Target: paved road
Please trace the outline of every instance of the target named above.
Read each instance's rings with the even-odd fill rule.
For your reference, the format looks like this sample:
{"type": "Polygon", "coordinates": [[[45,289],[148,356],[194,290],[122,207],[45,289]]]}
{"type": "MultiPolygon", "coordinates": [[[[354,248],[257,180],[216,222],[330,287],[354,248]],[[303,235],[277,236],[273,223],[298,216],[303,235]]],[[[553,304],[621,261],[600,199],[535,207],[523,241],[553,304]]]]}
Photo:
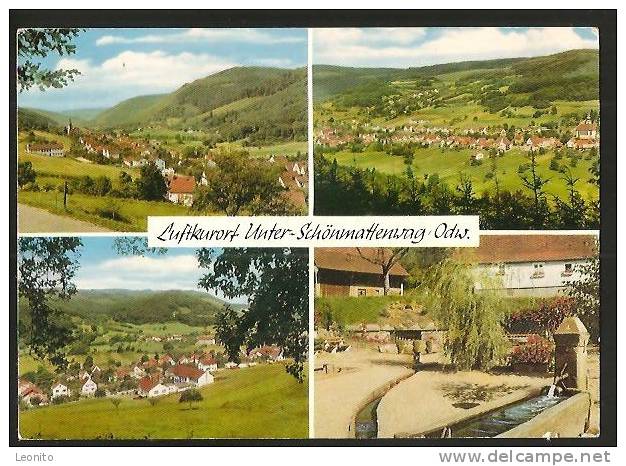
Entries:
{"type": "Polygon", "coordinates": [[[55,233],[96,232],[102,232],[111,231],[102,227],[86,222],[50,213],[42,209],[22,204],[18,204],[18,231],[26,233],[40,233],[44,232],[55,233]]]}

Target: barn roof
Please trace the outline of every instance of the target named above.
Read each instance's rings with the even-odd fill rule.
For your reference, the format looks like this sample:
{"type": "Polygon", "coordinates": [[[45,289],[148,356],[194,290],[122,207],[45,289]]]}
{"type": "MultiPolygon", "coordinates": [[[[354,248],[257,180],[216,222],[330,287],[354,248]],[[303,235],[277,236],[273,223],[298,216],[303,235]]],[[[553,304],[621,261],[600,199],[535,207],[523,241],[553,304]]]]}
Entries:
{"type": "MultiPolygon", "coordinates": [[[[384,258],[388,258],[391,253],[391,249],[381,248],[360,248],[360,252],[355,248],[315,248],[315,265],[321,269],[327,269],[343,271],[381,274],[381,267],[367,260],[367,258],[375,259],[379,253],[384,258]]],[[[396,276],[408,276],[408,273],[400,263],[396,262],[389,273],[396,276]]]]}
{"type": "Polygon", "coordinates": [[[462,248],[458,250],[457,257],[474,262],[490,264],[499,263],[573,260],[578,259],[587,259],[593,257],[596,239],[595,235],[574,235],[551,234],[547,235],[481,235],[480,240],[480,246],[476,248],[462,248]]]}

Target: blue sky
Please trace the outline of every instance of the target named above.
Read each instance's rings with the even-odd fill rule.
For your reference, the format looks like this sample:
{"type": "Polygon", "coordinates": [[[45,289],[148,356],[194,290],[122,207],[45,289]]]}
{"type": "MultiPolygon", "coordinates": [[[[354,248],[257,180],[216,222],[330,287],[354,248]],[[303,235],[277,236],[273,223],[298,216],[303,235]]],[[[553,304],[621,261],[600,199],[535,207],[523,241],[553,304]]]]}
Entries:
{"type": "Polygon", "coordinates": [[[590,28],[556,27],[536,28],[502,28],[485,27],[481,28],[356,28],[318,29],[314,30],[313,48],[313,62],[317,64],[329,64],[349,66],[376,67],[397,67],[402,68],[472,60],[519,57],[539,56],[579,48],[598,48],[597,30],[590,28]]]}
{"type": "Polygon", "coordinates": [[[80,34],[73,42],[77,47],[76,54],[69,56],[49,55],[42,63],[51,68],[76,68],[83,74],[64,89],[51,89],[41,92],[37,88],[18,94],[19,105],[58,111],[62,110],[82,108],[109,107],[125,99],[139,95],[171,92],[187,82],[239,65],[254,65],[290,68],[307,66],[307,29],[90,29],[80,34]]]}
{"type": "MultiPolygon", "coordinates": [[[[142,256],[128,256],[118,254],[113,247],[114,238],[110,237],[82,237],[83,244],[79,260],[80,265],[74,281],[78,289],[182,290],[205,291],[197,288],[198,279],[207,271],[199,269],[195,254],[195,249],[185,248],[170,248],[165,255],[153,253],[142,256]]],[[[247,303],[247,297],[241,297],[231,301],[239,303],[247,303]]],[[[210,293],[223,299],[223,295],[217,289],[210,293]]],[[[215,249],[215,253],[219,255],[220,249],[215,249]]]]}

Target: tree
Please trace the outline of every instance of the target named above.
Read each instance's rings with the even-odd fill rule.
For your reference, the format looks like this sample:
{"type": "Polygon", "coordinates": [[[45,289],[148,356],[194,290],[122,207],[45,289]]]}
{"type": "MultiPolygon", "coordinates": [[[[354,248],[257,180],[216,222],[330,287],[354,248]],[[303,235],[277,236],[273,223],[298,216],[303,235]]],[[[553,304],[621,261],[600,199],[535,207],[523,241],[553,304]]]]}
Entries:
{"type": "Polygon", "coordinates": [[[229,248],[222,251],[218,257],[213,257],[215,249],[200,249],[197,254],[199,266],[207,271],[199,280],[199,287],[208,290],[218,289],[228,298],[247,296],[248,306],[238,313],[228,307],[217,315],[217,338],[228,347],[229,356],[234,356],[235,349],[245,345],[248,350],[261,345],[279,345],[286,356],[294,360],[286,365],[287,372],[303,382],[304,362],[307,356],[308,342],[308,251],[304,249],[287,248],[277,249],[229,248]]]}
{"type": "Polygon", "coordinates": [[[62,56],[76,53],[76,46],[71,42],[83,30],[76,28],[27,28],[18,30],[17,37],[18,56],[17,77],[20,92],[27,90],[34,86],[38,86],[43,91],[50,87],[57,88],[64,87],[80,73],[77,69],[58,69],[52,70],[43,68],[41,63],[37,63],[36,61],[45,59],[50,53],[55,52],[62,56]]]}
{"type": "Polygon", "coordinates": [[[189,405],[189,409],[192,409],[192,403],[201,402],[203,399],[201,392],[196,389],[190,389],[183,392],[182,393],[179,399],[179,403],[187,402],[189,405]]]}
{"type": "Polygon", "coordinates": [[[138,197],[144,200],[163,200],[167,191],[167,186],[164,178],[154,162],[151,162],[141,167],[140,173],[140,177],[135,181],[138,197]]]}
{"type": "Polygon", "coordinates": [[[22,187],[28,183],[34,183],[36,179],[36,173],[32,166],[32,162],[28,161],[18,163],[18,186],[22,187]]]}
{"type": "Polygon", "coordinates": [[[506,310],[502,299],[496,293],[484,290],[477,290],[473,265],[447,259],[429,270],[420,288],[426,298],[425,307],[429,309],[442,329],[446,329],[445,350],[450,357],[452,365],[458,369],[487,369],[498,363],[506,353],[507,343],[503,327],[506,310]]]}
{"type": "Polygon", "coordinates": [[[563,179],[567,187],[568,193],[568,199],[565,201],[555,196],[554,200],[556,205],[557,228],[568,230],[583,229],[586,227],[587,213],[587,205],[579,192],[575,186],[580,178],[574,178],[569,169],[568,169],[563,179]]]}
{"type": "Polygon", "coordinates": [[[387,248],[357,248],[358,255],[368,262],[380,268],[384,284],[384,294],[386,297],[389,293],[390,285],[390,271],[404,256],[408,252],[409,248],[395,248],[391,249],[387,248]]]}
{"type": "Polygon", "coordinates": [[[245,151],[218,151],[213,154],[213,161],[217,165],[207,172],[207,186],[201,186],[197,190],[193,208],[200,212],[210,212],[216,210],[228,216],[235,216],[244,213],[251,215],[277,215],[293,213],[293,209],[282,195],[283,189],[278,182],[278,172],[261,160],[251,158],[245,151]]]}
{"type": "Polygon", "coordinates": [[[116,410],[117,411],[121,402],[121,399],[119,398],[113,397],[115,398],[110,398],[111,403],[112,403],[116,410]]]}
{"type": "Polygon", "coordinates": [[[79,237],[30,237],[20,239],[18,243],[18,291],[20,298],[24,299],[27,305],[27,312],[20,314],[20,333],[29,349],[39,358],[49,360],[53,365],[64,368],[67,364],[67,347],[75,338],[74,327],[70,320],[52,306],[51,302],[54,298],[66,300],[76,293],[76,288],[72,280],[78,268],[79,247],[83,246],[79,237]]]}
{"type": "Polygon", "coordinates": [[[525,187],[532,191],[533,195],[534,206],[533,213],[534,227],[538,229],[542,228],[545,224],[548,215],[549,209],[543,189],[545,184],[549,182],[549,179],[545,179],[540,176],[537,171],[537,166],[538,166],[535,153],[531,150],[530,155],[531,161],[529,169],[531,174],[520,174],[520,179],[525,187]]]}
{"type": "Polygon", "coordinates": [[[94,361],[92,356],[91,355],[87,355],[83,364],[83,368],[85,371],[89,371],[93,368],[94,364],[94,361]]]}
{"type": "Polygon", "coordinates": [[[575,311],[590,333],[591,338],[595,339],[599,338],[600,326],[600,268],[599,243],[596,238],[593,258],[587,262],[579,265],[575,267],[575,272],[581,277],[576,280],[569,282],[567,290],[568,295],[575,300],[575,311]]]}

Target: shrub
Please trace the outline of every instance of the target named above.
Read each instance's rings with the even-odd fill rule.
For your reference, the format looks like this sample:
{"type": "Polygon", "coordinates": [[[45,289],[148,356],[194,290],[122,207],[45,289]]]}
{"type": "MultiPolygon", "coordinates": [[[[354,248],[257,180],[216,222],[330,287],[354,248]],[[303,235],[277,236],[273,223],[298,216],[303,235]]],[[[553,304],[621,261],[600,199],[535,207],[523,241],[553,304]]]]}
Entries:
{"type": "Polygon", "coordinates": [[[536,334],[533,334],[528,337],[527,343],[514,347],[511,353],[511,363],[536,364],[544,364],[549,362],[551,358],[553,349],[553,344],[548,340],[536,334]]]}
{"type": "Polygon", "coordinates": [[[59,396],[52,399],[52,404],[62,404],[67,402],[71,400],[70,399],[68,396],[59,396]]]}
{"type": "Polygon", "coordinates": [[[102,388],[97,388],[94,394],[95,397],[98,398],[102,398],[106,396],[106,391],[102,388]]]}
{"type": "Polygon", "coordinates": [[[522,309],[511,314],[507,320],[506,324],[506,328],[509,333],[535,333],[547,335],[552,335],[561,323],[565,317],[575,314],[574,300],[567,297],[556,297],[554,298],[541,300],[536,307],[522,309]]]}

